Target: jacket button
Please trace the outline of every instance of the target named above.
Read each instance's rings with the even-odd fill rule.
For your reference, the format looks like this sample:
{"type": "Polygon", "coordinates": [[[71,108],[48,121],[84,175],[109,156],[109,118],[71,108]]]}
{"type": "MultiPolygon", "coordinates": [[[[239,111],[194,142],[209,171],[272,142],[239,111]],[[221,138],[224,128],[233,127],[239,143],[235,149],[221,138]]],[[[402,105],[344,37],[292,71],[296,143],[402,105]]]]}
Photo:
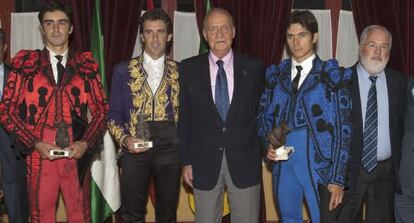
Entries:
{"type": "Polygon", "coordinates": [[[223,127],[222,130],[222,132],[226,132],[226,127],[223,127]]]}

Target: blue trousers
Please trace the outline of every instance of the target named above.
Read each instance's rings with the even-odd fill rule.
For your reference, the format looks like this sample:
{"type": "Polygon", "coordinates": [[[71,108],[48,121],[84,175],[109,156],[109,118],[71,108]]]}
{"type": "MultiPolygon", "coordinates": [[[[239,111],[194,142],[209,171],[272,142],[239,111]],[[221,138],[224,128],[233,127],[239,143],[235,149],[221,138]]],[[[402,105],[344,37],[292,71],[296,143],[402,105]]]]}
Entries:
{"type": "Polygon", "coordinates": [[[320,218],[319,197],[317,188],[320,181],[320,178],[313,168],[310,159],[316,151],[306,129],[299,130],[294,130],[288,135],[286,143],[287,146],[293,146],[295,151],[287,161],[280,161],[280,163],[274,165],[273,172],[273,190],[279,211],[282,223],[303,223],[302,207],[304,198],[306,199],[312,222],[316,223],[320,222],[320,218]]]}

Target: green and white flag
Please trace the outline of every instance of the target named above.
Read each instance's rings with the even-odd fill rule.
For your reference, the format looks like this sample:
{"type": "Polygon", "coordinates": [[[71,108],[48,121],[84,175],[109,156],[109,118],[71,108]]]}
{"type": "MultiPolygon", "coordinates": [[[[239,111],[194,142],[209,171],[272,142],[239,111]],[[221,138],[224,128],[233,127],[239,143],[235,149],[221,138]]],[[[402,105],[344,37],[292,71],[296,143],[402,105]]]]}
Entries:
{"type": "MultiPolygon", "coordinates": [[[[201,54],[207,52],[208,52],[209,49],[208,44],[203,35],[202,36],[202,31],[199,33],[201,33],[200,37],[199,54],[201,54]]],[[[205,13],[207,14],[211,9],[211,4],[210,0],[206,0],[205,2],[206,6],[206,10],[205,13]]],[[[203,30],[203,27],[202,28],[203,30]]]]}
{"type": "MultiPolygon", "coordinates": [[[[115,155],[116,148],[109,132],[106,130],[103,141],[104,142],[103,149],[100,154],[93,162],[91,168],[91,174],[92,178],[91,185],[91,223],[102,223],[114,214],[120,207],[121,203],[120,194],[119,171],[117,166],[116,153],[115,155]]],[[[100,0],[95,0],[95,7],[93,16],[91,42],[91,50],[95,59],[99,64],[101,81],[106,92],[108,94],[108,89],[106,85],[106,81],[103,42],[103,38],[101,26],[101,17],[100,0]]]]}

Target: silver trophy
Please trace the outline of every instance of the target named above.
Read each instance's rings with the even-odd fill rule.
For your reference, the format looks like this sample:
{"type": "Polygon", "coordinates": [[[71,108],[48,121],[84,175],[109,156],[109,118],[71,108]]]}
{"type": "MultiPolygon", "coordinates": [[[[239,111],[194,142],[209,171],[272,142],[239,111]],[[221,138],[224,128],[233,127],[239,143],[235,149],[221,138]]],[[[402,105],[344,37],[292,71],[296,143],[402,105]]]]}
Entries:
{"type": "Polygon", "coordinates": [[[138,114],[138,119],[136,125],[134,126],[135,128],[135,133],[134,137],[137,138],[141,139],[144,141],[134,143],[134,147],[135,149],[139,149],[143,152],[148,150],[153,147],[153,143],[154,142],[150,141],[150,129],[147,121],[146,120],[145,116],[140,114],[139,116],[138,114]]]}
{"type": "Polygon", "coordinates": [[[274,162],[275,161],[288,160],[290,156],[294,153],[294,147],[292,146],[285,146],[286,140],[287,135],[292,131],[284,121],[283,121],[279,127],[275,128],[274,127],[270,133],[268,133],[268,138],[272,145],[274,149],[276,154],[274,162]]]}

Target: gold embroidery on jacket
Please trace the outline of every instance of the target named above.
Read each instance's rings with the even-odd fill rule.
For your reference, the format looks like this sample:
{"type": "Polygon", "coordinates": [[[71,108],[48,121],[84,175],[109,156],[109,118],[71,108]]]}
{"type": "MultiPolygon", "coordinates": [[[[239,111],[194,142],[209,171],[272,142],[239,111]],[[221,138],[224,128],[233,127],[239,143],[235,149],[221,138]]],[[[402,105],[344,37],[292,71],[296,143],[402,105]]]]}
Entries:
{"type": "Polygon", "coordinates": [[[108,129],[118,144],[121,145],[121,143],[120,141],[123,137],[125,135],[124,130],[121,126],[117,125],[114,120],[110,120],[107,125],[108,127],[108,129]]]}
{"type": "MultiPolygon", "coordinates": [[[[134,129],[133,120],[138,120],[138,115],[142,114],[146,116],[148,120],[161,121],[169,119],[168,114],[168,107],[172,102],[172,110],[175,122],[178,120],[178,104],[179,106],[178,97],[179,91],[178,78],[179,76],[176,63],[172,60],[166,59],[165,69],[163,77],[157,90],[154,96],[149,85],[146,80],[148,75],[143,68],[143,57],[141,56],[131,60],[128,67],[130,72],[131,79],[128,83],[131,89],[132,99],[134,109],[130,110],[131,120],[127,128],[130,129],[134,129]]],[[[130,130],[131,135],[135,135],[131,131],[130,130]]],[[[135,130],[133,130],[135,134],[135,130]]]]}

